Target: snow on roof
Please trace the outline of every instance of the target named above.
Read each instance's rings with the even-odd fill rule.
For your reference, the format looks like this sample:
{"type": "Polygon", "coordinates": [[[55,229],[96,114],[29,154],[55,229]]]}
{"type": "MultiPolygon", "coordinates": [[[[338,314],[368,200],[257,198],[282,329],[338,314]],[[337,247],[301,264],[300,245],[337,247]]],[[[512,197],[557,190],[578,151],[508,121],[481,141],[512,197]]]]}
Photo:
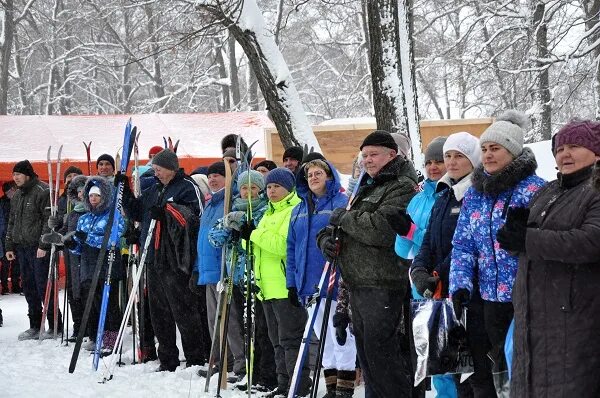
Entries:
{"type": "Polygon", "coordinates": [[[263,129],[274,126],[263,112],[232,112],[226,113],[155,114],[133,115],[48,116],[44,115],[30,116],[0,116],[0,136],[2,140],[3,152],[0,162],[14,162],[26,159],[45,162],[48,146],[57,147],[64,144],[62,155],[63,159],[78,160],[86,160],[86,154],[82,142],[92,141],[91,152],[92,159],[96,159],[101,153],[115,154],[122,145],[124,128],[129,116],[141,133],[139,141],[140,149],[140,158],[146,159],[150,148],[155,145],[163,146],[163,137],[171,137],[173,141],[180,140],[178,151],[179,157],[192,157],[197,158],[220,157],[221,153],[220,141],[223,136],[231,133],[240,134],[248,144],[259,141],[252,149],[256,156],[263,158],[266,154],[266,146],[263,129]]]}

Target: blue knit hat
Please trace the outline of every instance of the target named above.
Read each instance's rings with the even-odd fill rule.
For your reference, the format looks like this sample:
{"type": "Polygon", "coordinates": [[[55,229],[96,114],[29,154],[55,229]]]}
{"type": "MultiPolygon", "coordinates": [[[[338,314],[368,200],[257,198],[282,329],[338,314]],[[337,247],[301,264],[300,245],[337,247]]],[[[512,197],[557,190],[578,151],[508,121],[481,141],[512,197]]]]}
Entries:
{"type": "Polygon", "coordinates": [[[295,177],[293,173],[288,169],[283,167],[279,167],[267,173],[265,184],[266,185],[273,183],[277,184],[283,187],[288,191],[291,192],[295,185],[295,177]]]}

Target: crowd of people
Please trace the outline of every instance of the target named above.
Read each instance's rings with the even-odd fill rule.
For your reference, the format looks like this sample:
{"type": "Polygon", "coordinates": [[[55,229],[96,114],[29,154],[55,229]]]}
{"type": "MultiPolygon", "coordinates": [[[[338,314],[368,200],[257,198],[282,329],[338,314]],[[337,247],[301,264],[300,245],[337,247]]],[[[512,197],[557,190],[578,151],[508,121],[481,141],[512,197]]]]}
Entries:
{"type": "MultiPolygon", "coordinates": [[[[84,348],[94,351],[104,278],[124,286],[110,291],[102,349],[112,352],[122,318],[119,294],[126,294],[132,244],[145,248],[145,285],[140,302],[140,350],[143,361],[159,360],[157,371],[174,371],[181,365],[175,330],[179,329],[186,367],[197,366],[200,377],[222,372],[219,355],[210,370],[208,366],[224,268],[229,271],[233,286],[226,339],[228,380],[242,390],[250,388],[272,397],[287,396],[293,387],[297,396],[307,396],[321,366],[326,386],[325,397],[353,397],[355,384],[364,381],[366,398],[422,397],[432,383],[440,397],[519,397],[562,396],[594,397],[600,395],[600,319],[593,314],[600,308],[594,284],[600,281],[600,172],[600,121],[572,120],[555,133],[551,146],[558,170],[557,179],[548,183],[536,175],[537,163],[533,152],[524,146],[525,114],[510,110],[502,114],[478,137],[464,131],[434,139],[424,151],[425,178],[421,181],[410,158],[411,143],[406,135],[375,130],[365,138],[346,187],[334,165],[321,154],[294,147],[285,150],[280,168],[270,159],[254,164],[246,156],[246,143],[233,134],[221,141],[223,160],[185,174],[174,151],[153,146],[148,164],[136,170],[141,188],[140,192],[125,174],[115,173],[115,160],[103,153],[96,161],[97,176],[85,176],[76,166],[66,168],[58,215],[49,215],[49,186],[40,180],[28,160],[16,163],[13,170],[13,183],[4,184],[0,215],[2,292],[8,292],[5,275],[10,272],[13,292],[19,292],[19,270],[31,327],[18,336],[18,340],[38,339],[49,264],[48,234],[59,233],[68,276],[67,286],[74,338],[80,331],[84,303],[89,294],[94,297],[84,348]],[[472,357],[473,374],[464,381],[458,374],[436,375],[414,386],[415,352],[411,325],[410,300],[450,300],[456,319],[465,320],[466,341],[472,357]],[[92,292],[90,285],[108,222],[111,199],[118,184],[123,183],[123,215],[119,225],[120,247],[108,274],[108,257],[104,262],[98,287],[92,292]],[[313,318],[312,342],[326,329],[320,366],[315,366],[314,355],[298,362],[305,326],[313,318]],[[252,305],[255,335],[252,386],[247,386],[247,305],[252,305]],[[324,305],[328,289],[319,289],[326,265],[336,270],[329,309],[324,305]],[[512,322],[514,326],[512,358],[505,356],[505,341],[512,322]],[[295,376],[296,363],[303,364],[295,376]]],[[[54,314],[51,294],[47,327],[41,338],[53,337],[54,317],[62,324],[60,312],[54,314]]]]}

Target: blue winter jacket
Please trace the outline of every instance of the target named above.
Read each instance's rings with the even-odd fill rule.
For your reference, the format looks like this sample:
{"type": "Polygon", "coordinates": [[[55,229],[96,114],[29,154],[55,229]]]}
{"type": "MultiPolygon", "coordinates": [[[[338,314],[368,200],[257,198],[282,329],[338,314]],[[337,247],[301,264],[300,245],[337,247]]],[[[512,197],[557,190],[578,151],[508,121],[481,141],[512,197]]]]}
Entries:
{"type": "Polygon", "coordinates": [[[395,250],[400,257],[408,259],[411,258],[410,253],[418,253],[423,241],[426,229],[429,223],[432,208],[438,196],[436,193],[436,186],[437,182],[427,178],[420,186],[421,191],[415,195],[409,203],[407,208],[407,212],[410,216],[416,228],[412,236],[412,240],[399,236],[396,237],[395,250]]]}
{"type": "Polygon", "coordinates": [[[445,175],[438,181],[436,190],[439,196],[433,205],[429,222],[419,251],[413,261],[411,272],[416,269],[422,269],[431,274],[437,271],[442,283],[442,297],[448,297],[448,285],[453,236],[455,231],[463,199],[466,192],[471,186],[471,173],[462,179],[456,184],[452,185],[449,175],[445,175]]]}
{"type": "MultiPolygon", "coordinates": [[[[317,291],[319,281],[326,261],[318,247],[316,239],[318,232],[328,224],[331,213],[334,209],[347,206],[348,197],[340,191],[340,180],[337,172],[332,165],[328,163],[333,173],[333,179],[326,182],[327,191],[323,197],[317,198],[309,189],[305,174],[302,172],[298,173],[296,178],[298,195],[302,201],[292,211],[287,241],[286,288],[295,287],[298,291],[299,297],[304,298],[311,296],[317,291]]],[[[333,298],[337,298],[338,281],[336,280],[333,298]]],[[[320,296],[325,298],[327,289],[323,289],[320,296]]],[[[339,280],[339,271],[337,275],[339,280]]]]}
{"type": "Polygon", "coordinates": [[[215,225],[219,219],[223,217],[224,211],[224,200],[225,188],[215,193],[214,193],[206,206],[200,222],[200,227],[197,244],[197,257],[195,267],[199,274],[198,285],[216,284],[220,281],[221,255],[222,251],[221,248],[215,248],[209,242],[208,236],[210,231],[215,225]]]}
{"type": "Polygon", "coordinates": [[[543,179],[534,174],[537,166],[533,153],[529,148],[525,148],[522,154],[497,174],[491,175],[486,173],[480,165],[473,173],[473,186],[466,192],[453,240],[449,287],[451,294],[462,288],[472,291],[474,277],[478,275],[481,296],[484,300],[498,302],[512,302],[512,290],[518,266],[518,257],[500,248],[496,238],[497,231],[504,225],[508,207],[527,207],[534,194],[546,183],[543,179]]]}

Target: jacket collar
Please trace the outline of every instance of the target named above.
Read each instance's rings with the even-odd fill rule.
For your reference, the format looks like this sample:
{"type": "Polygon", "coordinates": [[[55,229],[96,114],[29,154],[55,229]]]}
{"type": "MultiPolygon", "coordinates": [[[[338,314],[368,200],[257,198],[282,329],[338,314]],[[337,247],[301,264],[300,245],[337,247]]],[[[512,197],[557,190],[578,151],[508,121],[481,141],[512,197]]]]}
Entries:
{"type": "Polygon", "coordinates": [[[466,192],[472,185],[472,179],[473,171],[460,180],[458,183],[452,184],[450,177],[446,173],[437,183],[436,192],[440,192],[446,189],[450,189],[453,190],[454,195],[457,200],[460,201],[463,199],[466,192]]]}
{"type": "Polygon", "coordinates": [[[537,167],[535,156],[530,148],[525,147],[522,153],[517,157],[502,170],[496,174],[490,174],[485,171],[482,164],[474,170],[472,174],[472,182],[474,189],[486,195],[496,196],[506,191],[514,189],[522,180],[534,174],[537,167]]]}
{"type": "Polygon", "coordinates": [[[275,212],[287,207],[291,204],[296,204],[299,200],[298,196],[297,196],[295,191],[291,191],[286,197],[279,201],[274,203],[270,201],[269,202],[269,207],[271,211],[275,212]]]}
{"type": "Polygon", "coordinates": [[[366,172],[359,184],[362,186],[366,184],[371,185],[379,185],[391,180],[397,179],[399,177],[404,176],[410,178],[416,184],[418,180],[416,172],[411,162],[401,156],[397,156],[386,164],[382,168],[377,176],[371,178],[366,172]]]}
{"type": "Polygon", "coordinates": [[[559,184],[562,188],[570,189],[586,181],[592,176],[593,166],[589,166],[569,174],[563,174],[559,172],[557,176],[559,184]]]}

